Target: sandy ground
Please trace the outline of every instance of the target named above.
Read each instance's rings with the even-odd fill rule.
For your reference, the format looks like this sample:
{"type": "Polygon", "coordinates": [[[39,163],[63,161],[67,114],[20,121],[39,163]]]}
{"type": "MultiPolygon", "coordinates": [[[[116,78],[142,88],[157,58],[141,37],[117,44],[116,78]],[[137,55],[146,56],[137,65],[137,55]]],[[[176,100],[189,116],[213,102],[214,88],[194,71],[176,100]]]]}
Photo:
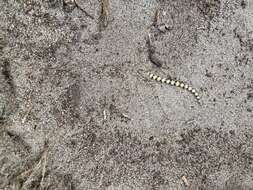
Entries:
{"type": "Polygon", "coordinates": [[[105,6],[98,0],[76,0],[76,4],[67,3],[60,0],[0,0],[0,7],[0,173],[0,189],[91,190],[101,189],[112,190],[169,190],[199,189],[208,190],[248,190],[253,189],[253,0],[115,0],[103,1],[105,6]],[[150,71],[162,76],[186,82],[200,91],[201,103],[197,103],[193,96],[187,91],[151,80],[146,74],[150,71]],[[158,67],[150,61],[147,41],[149,34],[155,51],[154,55],[161,61],[162,65],[158,67]]]}

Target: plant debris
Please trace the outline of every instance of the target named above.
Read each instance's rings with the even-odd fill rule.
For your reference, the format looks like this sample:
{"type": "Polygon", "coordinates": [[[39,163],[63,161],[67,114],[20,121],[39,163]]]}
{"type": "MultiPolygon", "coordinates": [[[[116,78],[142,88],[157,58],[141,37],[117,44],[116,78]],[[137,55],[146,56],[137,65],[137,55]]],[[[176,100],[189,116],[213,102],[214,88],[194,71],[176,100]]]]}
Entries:
{"type": "Polygon", "coordinates": [[[92,19],[94,19],[94,17],[89,14],[86,10],[82,8],[76,0],[64,0],[63,2],[63,6],[64,10],[69,11],[69,12],[76,8],[80,9],[85,15],[92,19]]]}
{"type": "Polygon", "coordinates": [[[48,159],[48,147],[45,147],[41,154],[39,155],[38,160],[35,161],[30,167],[26,168],[18,174],[19,175],[14,176],[15,186],[20,188],[17,189],[28,189],[36,183],[38,183],[36,186],[40,187],[42,190],[44,186],[43,184],[45,176],[47,163],[48,159]]]}
{"type": "Polygon", "coordinates": [[[153,26],[157,26],[159,22],[160,15],[160,11],[158,8],[155,12],[155,18],[154,16],[153,26]]]}
{"type": "Polygon", "coordinates": [[[184,183],[186,187],[189,187],[190,185],[186,177],[185,176],[181,176],[183,177],[181,178],[184,183]]]}
{"type": "Polygon", "coordinates": [[[99,27],[100,25],[100,29],[103,29],[107,27],[109,22],[109,0],[101,0],[101,9],[100,22],[99,27]]]}
{"type": "Polygon", "coordinates": [[[148,42],[147,40],[148,48],[148,55],[149,59],[152,63],[158,67],[162,67],[163,63],[155,54],[155,48],[152,44],[151,39],[151,37],[149,33],[148,42]]]}

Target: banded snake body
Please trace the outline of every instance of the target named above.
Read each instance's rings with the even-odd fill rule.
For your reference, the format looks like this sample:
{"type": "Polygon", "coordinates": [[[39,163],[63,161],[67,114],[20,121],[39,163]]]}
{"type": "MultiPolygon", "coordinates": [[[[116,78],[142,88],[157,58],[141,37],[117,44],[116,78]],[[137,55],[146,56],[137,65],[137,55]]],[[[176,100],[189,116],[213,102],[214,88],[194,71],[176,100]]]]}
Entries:
{"type": "Polygon", "coordinates": [[[152,73],[148,72],[148,74],[149,78],[150,78],[159,82],[167,84],[174,86],[179,87],[188,91],[192,94],[193,94],[195,98],[196,98],[198,103],[200,103],[200,96],[196,89],[182,82],[175,80],[164,78],[161,77],[152,73]]]}

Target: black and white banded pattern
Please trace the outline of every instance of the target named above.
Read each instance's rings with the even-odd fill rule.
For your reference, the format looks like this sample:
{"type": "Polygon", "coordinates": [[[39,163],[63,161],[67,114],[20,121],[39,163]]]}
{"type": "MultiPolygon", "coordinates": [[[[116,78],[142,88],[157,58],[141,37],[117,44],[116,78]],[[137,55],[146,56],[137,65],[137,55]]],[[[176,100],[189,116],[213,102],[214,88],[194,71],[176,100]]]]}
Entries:
{"type": "Polygon", "coordinates": [[[182,82],[170,79],[163,78],[157,75],[150,73],[148,73],[148,74],[150,78],[155,80],[159,82],[160,82],[174,86],[179,87],[188,91],[194,95],[198,102],[199,104],[200,102],[200,97],[198,92],[197,91],[197,90],[190,86],[182,82]]]}

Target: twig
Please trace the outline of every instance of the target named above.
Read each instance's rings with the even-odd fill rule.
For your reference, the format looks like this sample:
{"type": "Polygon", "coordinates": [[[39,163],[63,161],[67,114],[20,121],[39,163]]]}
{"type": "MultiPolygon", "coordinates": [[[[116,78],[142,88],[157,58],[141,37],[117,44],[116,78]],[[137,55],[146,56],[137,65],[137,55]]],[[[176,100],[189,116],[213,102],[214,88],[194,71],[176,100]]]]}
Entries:
{"type": "Polygon", "coordinates": [[[108,22],[109,14],[109,0],[101,0],[101,10],[100,23],[100,27],[105,28],[108,26],[109,20],[108,22]]]}
{"type": "Polygon", "coordinates": [[[153,45],[152,47],[151,40],[151,36],[149,33],[148,40],[148,52],[149,60],[158,67],[160,67],[164,64],[163,63],[155,54],[155,49],[153,45]]]}
{"type": "Polygon", "coordinates": [[[43,183],[46,171],[46,168],[48,156],[48,149],[46,149],[43,156],[44,158],[43,157],[44,161],[42,171],[42,176],[40,184],[41,187],[43,187],[43,183]]]}
{"type": "Polygon", "coordinates": [[[154,21],[153,22],[153,26],[157,26],[159,21],[160,15],[160,11],[158,8],[155,13],[154,21]]]}
{"type": "Polygon", "coordinates": [[[40,187],[42,187],[45,176],[46,170],[47,161],[48,157],[48,148],[45,148],[45,149],[40,156],[38,162],[33,165],[27,170],[26,170],[17,176],[17,179],[20,180],[24,180],[24,181],[21,187],[23,188],[21,189],[27,189],[27,188],[31,183],[34,179],[33,178],[41,174],[42,177],[41,178],[40,187]]]}
{"type": "Polygon", "coordinates": [[[24,183],[22,187],[23,187],[25,190],[27,186],[33,181],[33,177],[36,176],[37,172],[40,170],[41,166],[42,159],[40,159],[38,163],[30,170],[32,171],[27,173],[30,174],[26,177],[28,177],[24,183]]]}
{"type": "Polygon", "coordinates": [[[30,106],[28,109],[21,122],[23,125],[25,123],[31,111],[32,107],[30,106]]]}
{"type": "Polygon", "coordinates": [[[106,110],[103,111],[104,119],[105,121],[107,119],[106,110]]]}
{"type": "Polygon", "coordinates": [[[77,4],[77,0],[74,0],[74,2],[77,8],[79,8],[84,14],[92,19],[94,19],[94,17],[88,13],[85,9],[80,6],[78,2],[77,4]]]}
{"type": "Polygon", "coordinates": [[[130,120],[132,119],[127,115],[123,113],[122,112],[122,116],[130,120]]]}
{"type": "Polygon", "coordinates": [[[186,177],[184,176],[182,176],[182,181],[184,182],[185,186],[189,187],[190,185],[186,177]]]}

